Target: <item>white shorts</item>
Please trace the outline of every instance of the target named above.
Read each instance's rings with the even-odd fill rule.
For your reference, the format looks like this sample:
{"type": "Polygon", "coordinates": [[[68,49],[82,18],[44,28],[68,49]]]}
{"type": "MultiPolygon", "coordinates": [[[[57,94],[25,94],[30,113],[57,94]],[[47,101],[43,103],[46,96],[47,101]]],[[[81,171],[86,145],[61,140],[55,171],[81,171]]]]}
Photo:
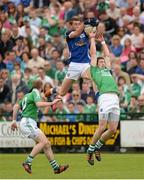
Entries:
{"type": "Polygon", "coordinates": [[[78,80],[82,75],[90,66],[90,64],[88,63],[77,63],[71,62],[69,65],[67,75],[66,73],[66,78],[74,80],[78,80]]]}
{"type": "Polygon", "coordinates": [[[107,120],[118,121],[119,119],[120,114],[119,99],[117,94],[113,93],[107,93],[100,95],[100,96],[98,100],[98,104],[99,120],[107,120]]]}
{"type": "Polygon", "coordinates": [[[23,117],[20,122],[20,130],[25,137],[31,138],[35,140],[38,136],[41,132],[42,134],[42,132],[37,126],[37,125],[36,121],[31,118],[27,118],[23,117]]]}

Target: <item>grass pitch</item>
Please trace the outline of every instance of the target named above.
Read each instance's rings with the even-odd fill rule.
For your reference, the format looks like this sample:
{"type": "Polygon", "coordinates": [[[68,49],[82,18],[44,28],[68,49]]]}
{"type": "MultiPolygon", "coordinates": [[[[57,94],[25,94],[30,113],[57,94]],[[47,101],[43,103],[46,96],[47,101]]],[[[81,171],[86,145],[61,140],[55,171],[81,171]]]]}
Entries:
{"type": "Polygon", "coordinates": [[[95,161],[95,165],[91,166],[87,163],[86,158],[86,154],[56,154],[55,157],[61,165],[62,164],[67,164],[67,162],[70,166],[69,169],[61,174],[57,175],[53,174],[53,172],[47,160],[43,154],[38,155],[33,161],[33,165],[32,167],[33,173],[30,175],[25,172],[22,167],[22,163],[26,157],[28,155],[24,154],[0,154],[0,179],[144,179],[144,155],[142,154],[104,154],[106,153],[102,154],[102,161],[100,162],[95,161]]]}

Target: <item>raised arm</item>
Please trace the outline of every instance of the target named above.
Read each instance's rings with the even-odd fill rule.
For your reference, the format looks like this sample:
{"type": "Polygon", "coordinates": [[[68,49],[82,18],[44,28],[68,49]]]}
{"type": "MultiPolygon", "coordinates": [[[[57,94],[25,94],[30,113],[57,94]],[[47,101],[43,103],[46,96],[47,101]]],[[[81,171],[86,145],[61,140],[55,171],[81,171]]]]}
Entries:
{"type": "Polygon", "coordinates": [[[104,55],[105,59],[106,66],[107,68],[111,68],[111,62],[110,57],[110,53],[107,45],[102,34],[100,33],[99,33],[96,38],[98,42],[99,41],[101,43],[104,55]]]}
{"type": "Polygon", "coordinates": [[[72,31],[68,36],[69,38],[73,38],[77,37],[83,32],[84,28],[84,23],[82,21],[80,25],[75,31],[72,31]]]}
{"type": "Polygon", "coordinates": [[[89,33],[90,43],[90,52],[91,60],[91,64],[92,66],[96,66],[97,64],[96,50],[96,46],[95,42],[96,44],[95,39],[95,34],[96,33],[93,32],[89,33]]]}
{"type": "Polygon", "coordinates": [[[59,97],[58,98],[51,102],[37,102],[36,105],[38,107],[45,107],[50,106],[58,102],[59,101],[63,100],[61,99],[63,98],[59,97]]]}

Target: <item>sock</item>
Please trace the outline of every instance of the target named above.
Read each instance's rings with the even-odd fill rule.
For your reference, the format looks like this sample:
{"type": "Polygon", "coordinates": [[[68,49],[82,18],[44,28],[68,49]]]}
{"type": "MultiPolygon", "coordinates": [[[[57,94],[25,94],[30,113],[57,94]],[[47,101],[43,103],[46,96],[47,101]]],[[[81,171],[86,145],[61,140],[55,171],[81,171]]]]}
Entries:
{"type": "Polygon", "coordinates": [[[93,153],[95,149],[95,145],[94,144],[90,144],[92,145],[89,145],[89,147],[87,151],[87,153],[93,153]]]}
{"type": "Polygon", "coordinates": [[[100,149],[104,144],[104,142],[103,141],[99,139],[95,145],[95,149],[100,149]]]}
{"type": "Polygon", "coordinates": [[[50,165],[52,166],[53,170],[57,170],[59,167],[58,162],[57,164],[56,160],[52,160],[51,162],[50,160],[50,165]]]}
{"type": "Polygon", "coordinates": [[[30,154],[25,161],[25,163],[26,163],[30,165],[31,165],[32,162],[34,157],[33,158],[30,154]]]}

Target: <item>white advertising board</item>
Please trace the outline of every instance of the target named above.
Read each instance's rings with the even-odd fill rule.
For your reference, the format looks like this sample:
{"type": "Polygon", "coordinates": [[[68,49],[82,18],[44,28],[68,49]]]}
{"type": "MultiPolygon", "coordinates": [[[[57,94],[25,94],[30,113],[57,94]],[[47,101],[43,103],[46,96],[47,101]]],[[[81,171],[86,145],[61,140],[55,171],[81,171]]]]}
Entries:
{"type": "Polygon", "coordinates": [[[128,121],[121,121],[120,124],[120,135],[121,147],[144,147],[144,121],[136,120],[130,121],[126,120],[128,121]]]}
{"type": "Polygon", "coordinates": [[[18,127],[18,130],[12,131],[10,127],[11,123],[7,122],[0,122],[0,148],[9,148],[18,147],[16,148],[23,147],[33,147],[35,143],[32,139],[26,138],[23,136],[18,127]]]}

